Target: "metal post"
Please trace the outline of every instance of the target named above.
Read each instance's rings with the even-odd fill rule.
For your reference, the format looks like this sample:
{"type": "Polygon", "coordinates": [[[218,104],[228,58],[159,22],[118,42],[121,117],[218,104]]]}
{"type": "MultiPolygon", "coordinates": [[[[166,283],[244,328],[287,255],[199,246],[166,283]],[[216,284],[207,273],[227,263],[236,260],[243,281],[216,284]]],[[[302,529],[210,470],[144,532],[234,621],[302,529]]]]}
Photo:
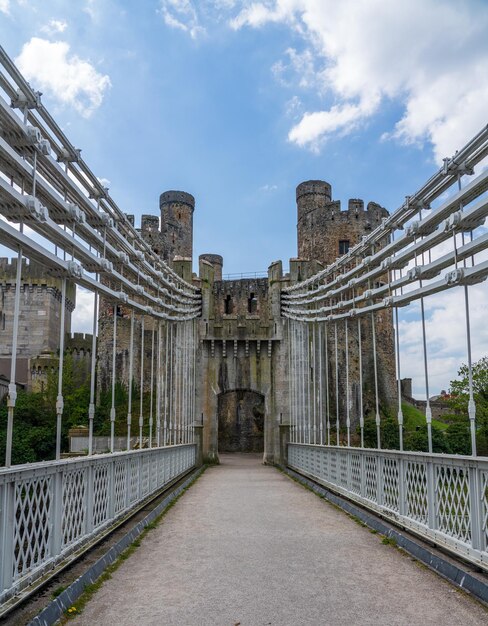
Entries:
{"type": "Polygon", "coordinates": [[[61,304],[60,327],[59,369],[58,372],[58,393],[56,401],[56,414],[57,418],[56,433],[56,460],[60,460],[61,450],[61,439],[62,417],[64,405],[63,393],[62,389],[63,385],[64,348],[65,330],[65,316],[66,294],[66,278],[63,278],[61,290],[61,304]]]}
{"type": "Polygon", "coordinates": [[[360,413],[359,417],[360,429],[361,444],[361,448],[364,448],[364,419],[363,396],[363,383],[362,360],[362,341],[361,324],[361,320],[358,316],[358,340],[359,368],[359,389],[360,393],[359,404],[360,413]]]}
{"type": "MultiPolygon", "coordinates": [[[[469,395],[468,406],[468,415],[470,423],[470,429],[472,456],[477,456],[476,429],[476,405],[474,399],[473,385],[472,364],[471,338],[470,317],[468,287],[465,283],[464,288],[465,309],[466,329],[467,352],[468,362],[468,391],[469,395]]],[[[461,189],[461,177],[458,173],[458,188],[461,189]]],[[[456,253],[455,229],[453,233],[455,251],[456,253]]],[[[463,208],[461,203],[460,209],[462,212],[463,208]]],[[[474,257],[471,258],[474,265],[474,257]]],[[[466,261],[464,261],[464,266],[466,266],[466,261]]],[[[456,267],[457,265],[457,256],[456,258],[456,267]]],[[[471,241],[472,239],[472,232],[471,234],[471,241]]]]}
{"type": "Polygon", "coordinates": [[[311,404],[311,395],[312,397],[311,388],[311,356],[310,333],[310,327],[309,323],[305,323],[306,333],[306,371],[305,369],[306,377],[307,408],[307,443],[312,443],[311,436],[312,415],[311,404]]]}
{"type": "Polygon", "coordinates": [[[168,361],[169,346],[168,342],[169,336],[169,325],[167,322],[165,325],[165,349],[164,372],[164,417],[163,415],[164,423],[164,445],[168,445],[168,437],[170,436],[170,432],[168,428],[168,405],[169,401],[168,386],[168,375],[169,359],[168,361]]]}
{"type": "Polygon", "coordinates": [[[290,424],[290,441],[294,442],[293,441],[293,404],[292,381],[291,361],[292,339],[291,341],[290,327],[291,323],[289,318],[286,319],[287,336],[288,340],[287,344],[288,358],[288,388],[289,404],[290,416],[289,420],[290,424]]]}
{"type": "Polygon", "coordinates": [[[337,325],[336,321],[334,325],[335,347],[335,380],[336,402],[336,445],[340,447],[340,433],[339,410],[339,379],[338,350],[338,342],[337,325]]]}
{"type": "Polygon", "coordinates": [[[350,403],[349,380],[349,349],[348,326],[348,322],[346,317],[345,320],[345,336],[346,368],[346,417],[347,439],[347,446],[350,447],[350,403]]]}
{"type": "Polygon", "coordinates": [[[154,355],[155,333],[155,326],[156,322],[155,318],[152,318],[152,327],[151,350],[151,358],[150,381],[150,400],[149,423],[149,448],[152,448],[153,424],[153,412],[154,390],[154,355]]]}
{"type": "Polygon", "coordinates": [[[322,380],[323,376],[322,371],[322,326],[323,325],[319,324],[318,330],[319,338],[318,336],[319,350],[319,409],[319,415],[320,423],[319,427],[320,433],[319,431],[320,438],[319,436],[320,445],[324,445],[324,434],[323,423],[324,419],[323,412],[323,399],[322,380]]]}
{"type": "Polygon", "coordinates": [[[133,351],[134,329],[134,312],[132,309],[131,316],[130,336],[129,345],[129,369],[128,392],[128,402],[127,425],[127,450],[131,449],[130,441],[131,433],[131,425],[132,397],[133,369],[133,351]]]}
{"type": "Polygon", "coordinates": [[[403,419],[402,402],[401,383],[400,360],[399,328],[398,312],[398,308],[395,306],[395,337],[397,373],[397,382],[398,404],[398,417],[399,439],[399,447],[400,451],[403,451],[403,419]]]}
{"type": "Polygon", "coordinates": [[[117,325],[117,305],[114,303],[113,310],[113,342],[112,365],[112,391],[110,415],[111,428],[110,437],[110,452],[113,453],[114,451],[115,419],[116,418],[115,401],[116,366],[116,347],[117,325]]]}
{"type": "Polygon", "coordinates": [[[328,344],[328,326],[326,322],[325,327],[325,366],[326,388],[326,418],[327,440],[327,445],[330,446],[331,445],[330,432],[330,406],[329,383],[329,367],[328,344]]]}
{"type": "MultiPolygon", "coordinates": [[[[7,406],[7,423],[6,446],[5,467],[11,467],[13,428],[14,411],[17,397],[16,372],[16,366],[20,309],[21,272],[22,266],[22,249],[19,248],[17,260],[15,296],[14,303],[13,330],[10,380],[8,389],[7,406]]],[[[20,229],[22,233],[22,223],[20,229]]]]}
{"type": "Polygon", "coordinates": [[[427,354],[426,334],[425,321],[424,299],[420,298],[421,310],[422,334],[423,346],[424,368],[425,378],[426,400],[426,418],[428,438],[428,449],[429,453],[433,453],[432,438],[432,426],[431,428],[432,415],[430,406],[429,391],[428,363],[427,354]]]}
{"type": "Polygon", "coordinates": [[[156,391],[156,440],[158,449],[161,445],[161,320],[158,324],[157,347],[157,368],[156,391]]]}
{"type": "Polygon", "coordinates": [[[143,314],[141,317],[141,345],[140,368],[140,404],[139,427],[139,449],[142,449],[143,435],[143,407],[144,385],[144,333],[145,319],[143,314]]]}
{"type": "Polygon", "coordinates": [[[88,411],[89,425],[89,431],[88,454],[90,457],[93,453],[93,425],[95,414],[95,386],[97,349],[97,333],[98,311],[98,294],[95,290],[94,295],[93,322],[92,331],[92,342],[90,388],[90,399],[88,411]]]}
{"type": "Polygon", "coordinates": [[[378,378],[376,340],[376,333],[374,312],[371,312],[372,333],[373,339],[373,348],[374,370],[375,396],[375,415],[376,419],[377,441],[377,446],[378,450],[381,449],[380,426],[379,402],[378,389],[378,378]]]}
{"type": "Polygon", "coordinates": [[[313,430],[312,428],[313,436],[313,443],[316,444],[317,443],[317,439],[316,408],[317,401],[316,388],[316,378],[317,374],[316,361],[316,326],[314,321],[312,324],[312,348],[313,358],[312,362],[313,368],[313,383],[312,387],[313,393],[313,430]]]}

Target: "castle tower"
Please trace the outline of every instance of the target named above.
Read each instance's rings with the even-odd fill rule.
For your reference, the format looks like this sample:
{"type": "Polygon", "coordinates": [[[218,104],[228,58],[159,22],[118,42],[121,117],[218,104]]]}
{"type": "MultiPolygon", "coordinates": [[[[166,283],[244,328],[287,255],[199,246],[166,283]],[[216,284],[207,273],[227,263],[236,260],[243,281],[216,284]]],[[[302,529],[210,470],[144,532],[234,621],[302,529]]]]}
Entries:
{"type": "Polygon", "coordinates": [[[162,253],[164,260],[173,265],[174,257],[180,257],[188,259],[192,259],[193,241],[193,215],[195,204],[195,198],[190,194],[185,192],[172,190],[162,193],[160,197],[161,223],[161,233],[163,245],[162,253]]]}
{"type": "Polygon", "coordinates": [[[367,234],[381,223],[382,219],[388,215],[388,211],[376,203],[369,202],[365,211],[363,199],[350,199],[347,210],[341,211],[340,201],[333,201],[331,185],[324,181],[312,180],[301,183],[297,186],[296,195],[298,219],[297,224],[298,246],[298,256],[303,259],[316,260],[327,266],[332,263],[360,241],[363,235],[367,234]]]}
{"type": "Polygon", "coordinates": [[[214,269],[214,281],[222,281],[223,258],[221,255],[215,254],[206,253],[199,256],[199,262],[204,261],[210,263],[214,269]]]}
{"type": "MultiPolygon", "coordinates": [[[[325,181],[311,180],[299,184],[296,190],[297,212],[298,259],[295,264],[302,267],[318,261],[325,266],[330,265],[379,225],[388,214],[387,210],[376,203],[370,201],[365,209],[363,199],[349,199],[347,210],[341,210],[341,202],[332,200],[332,186],[325,181]]],[[[396,396],[393,336],[393,326],[390,311],[381,311],[376,314],[377,357],[378,361],[380,402],[383,407],[392,406],[396,396]]],[[[373,405],[372,392],[374,388],[374,366],[372,358],[373,351],[370,316],[361,320],[362,332],[362,358],[364,391],[363,400],[366,411],[373,405]]],[[[349,379],[352,404],[351,418],[353,423],[358,414],[359,390],[359,365],[357,323],[349,324],[349,379]]],[[[346,390],[345,325],[341,322],[338,326],[338,347],[339,397],[340,415],[345,415],[346,390]]],[[[335,370],[333,354],[329,358],[329,374],[335,370]]],[[[387,280],[387,276],[379,277],[374,287],[387,280]]],[[[330,379],[330,387],[334,396],[335,379],[330,379]]],[[[378,243],[381,248],[389,242],[386,238],[378,243]]],[[[330,328],[332,338],[335,328],[330,328]]]]}

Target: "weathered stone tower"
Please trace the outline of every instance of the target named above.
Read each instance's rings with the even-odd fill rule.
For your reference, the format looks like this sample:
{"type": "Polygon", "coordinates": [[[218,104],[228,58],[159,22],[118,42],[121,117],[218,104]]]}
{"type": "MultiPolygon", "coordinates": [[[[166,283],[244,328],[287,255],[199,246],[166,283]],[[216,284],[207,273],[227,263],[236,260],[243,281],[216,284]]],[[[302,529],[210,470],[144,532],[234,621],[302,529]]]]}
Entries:
{"type": "MultiPolygon", "coordinates": [[[[45,268],[35,263],[28,263],[24,258],[22,262],[21,277],[21,303],[18,333],[17,368],[17,382],[25,385],[29,384],[30,359],[43,356],[47,359],[56,354],[59,348],[61,309],[61,279],[47,275],[45,268]]],[[[0,263],[0,373],[9,377],[12,346],[15,288],[17,265],[17,259],[1,258],[0,263]]],[[[69,335],[71,328],[71,315],[75,307],[76,299],[76,289],[73,283],[67,282],[65,309],[65,333],[69,335]]]]}
{"type": "Polygon", "coordinates": [[[193,244],[193,214],[195,206],[195,199],[191,194],[180,191],[166,191],[160,195],[161,225],[161,237],[163,246],[162,255],[165,261],[172,265],[174,261],[175,257],[192,258],[193,244]]]}
{"type": "MultiPolygon", "coordinates": [[[[331,264],[339,257],[345,254],[367,234],[381,224],[382,220],[389,215],[388,211],[375,202],[369,202],[366,209],[362,199],[350,199],[347,210],[341,210],[341,202],[332,200],[332,188],[329,183],[319,180],[304,181],[296,187],[296,195],[298,219],[297,224],[298,252],[302,270],[307,261],[319,261],[324,267],[331,264]]],[[[393,403],[396,396],[395,376],[393,323],[390,310],[386,309],[375,314],[377,339],[378,381],[380,402],[384,410],[393,403]]],[[[374,371],[371,320],[367,318],[362,320],[362,349],[364,390],[363,399],[366,411],[371,410],[373,401],[374,371]]],[[[348,322],[350,361],[349,373],[351,389],[350,394],[352,425],[356,426],[354,416],[358,416],[359,390],[359,362],[357,322],[348,322]]],[[[339,403],[341,415],[345,414],[346,390],[345,364],[346,360],[344,323],[338,325],[339,403]]],[[[331,377],[335,367],[334,359],[332,354],[330,386],[335,403],[335,384],[331,377]]],[[[388,243],[387,239],[379,243],[378,247],[382,247],[388,243]]],[[[387,276],[378,282],[372,288],[387,280],[387,276]]],[[[295,280],[304,279],[298,275],[295,280]]]]}
{"type": "Polygon", "coordinates": [[[346,253],[348,249],[358,243],[362,237],[378,226],[388,214],[388,210],[373,202],[369,202],[365,211],[363,199],[350,199],[347,211],[342,211],[340,201],[332,201],[332,186],[324,181],[312,180],[301,183],[297,186],[296,195],[298,218],[297,224],[298,246],[298,256],[303,259],[316,260],[326,266],[332,263],[340,256],[346,253]]]}

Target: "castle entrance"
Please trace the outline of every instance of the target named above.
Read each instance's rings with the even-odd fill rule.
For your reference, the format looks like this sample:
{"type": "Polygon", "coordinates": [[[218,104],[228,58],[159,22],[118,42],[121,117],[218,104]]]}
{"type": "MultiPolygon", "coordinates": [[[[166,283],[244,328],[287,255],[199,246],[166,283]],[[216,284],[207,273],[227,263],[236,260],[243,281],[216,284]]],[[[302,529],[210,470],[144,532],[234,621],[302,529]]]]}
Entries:
{"type": "Polygon", "coordinates": [[[264,434],[265,400],[263,394],[247,389],[237,389],[219,394],[218,399],[218,452],[264,452],[264,434]]]}

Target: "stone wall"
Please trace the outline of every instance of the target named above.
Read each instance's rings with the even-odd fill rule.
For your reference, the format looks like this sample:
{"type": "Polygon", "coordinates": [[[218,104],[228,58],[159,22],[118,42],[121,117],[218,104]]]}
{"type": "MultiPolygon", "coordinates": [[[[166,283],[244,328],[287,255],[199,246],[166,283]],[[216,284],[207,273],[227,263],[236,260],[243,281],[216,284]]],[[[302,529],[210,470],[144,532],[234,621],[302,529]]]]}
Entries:
{"type": "MultiPolygon", "coordinates": [[[[59,349],[61,301],[61,280],[48,275],[44,267],[35,263],[29,263],[23,258],[21,275],[22,279],[20,299],[20,308],[17,356],[28,358],[46,352],[55,352],[59,349]]],[[[11,356],[12,350],[13,328],[17,259],[1,258],[0,263],[0,356],[11,356]]],[[[65,332],[69,334],[71,327],[71,314],[75,307],[76,299],[76,291],[73,283],[67,283],[67,289],[65,311],[65,332]]]]}

